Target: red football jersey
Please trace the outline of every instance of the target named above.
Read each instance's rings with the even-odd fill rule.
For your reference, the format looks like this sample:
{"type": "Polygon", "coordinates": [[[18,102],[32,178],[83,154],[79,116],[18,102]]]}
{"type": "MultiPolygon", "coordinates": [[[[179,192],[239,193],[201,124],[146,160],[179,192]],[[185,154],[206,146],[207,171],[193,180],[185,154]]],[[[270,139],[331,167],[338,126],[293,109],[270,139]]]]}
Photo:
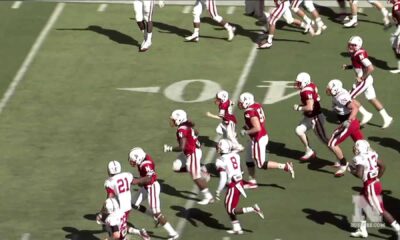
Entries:
{"type": "Polygon", "coordinates": [[[219,116],[222,117],[223,121],[227,124],[231,121],[235,123],[236,125],[237,121],[236,118],[233,114],[233,103],[232,101],[228,99],[227,101],[223,103],[221,102],[218,107],[219,107],[219,116]]]}
{"type": "Polygon", "coordinates": [[[259,121],[261,126],[261,130],[259,132],[252,134],[250,134],[250,137],[254,140],[258,141],[263,136],[267,135],[267,132],[265,128],[265,115],[263,110],[261,104],[257,103],[255,103],[251,105],[244,111],[245,124],[249,129],[253,127],[253,126],[250,119],[253,117],[257,117],[259,121]]]}
{"type": "Polygon", "coordinates": [[[354,52],[351,57],[352,64],[355,69],[363,69],[364,67],[362,60],[368,58],[368,54],[365,49],[361,48],[359,50],[354,52]]]}
{"type": "Polygon", "coordinates": [[[184,147],[183,145],[183,151],[186,156],[195,152],[196,148],[200,148],[200,143],[199,143],[192,124],[189,122],[185,122],[178,127],[176,135],[178,143],[179,144],[181,139],[186,138],[186,143],[184,147]]]}
{"type": "Polygon", "coordinates": [[[141,177],[151,176],[151,182],[147,185],[150,185],[154,183],[157,179],[157,175],[155,171],[155,165],[150,155],[146,154],[145,158],[141,163],[141,164],[137,166],[138,168],[139,173],[141,177]]]}
{"type": "Polygon", "coordinates": [[[313,117],[318,115],[321,113],[320,98],[319,93],[318,95],[318,90],[317,86],[313,83],[310,83],[300,91],[300,95],[302,104],[305,105],[306,105],[307,100],[312,99],[314,102],[313,110],[311,111],[304,112],[304,115],[308,117],[313,117]]]}
{"type": "Polygon", "coordinates": [[[393,5],[392,10],[392,17],[395,24],[398,25],[400,24],[400,2],[397,2],[393,5]]]}

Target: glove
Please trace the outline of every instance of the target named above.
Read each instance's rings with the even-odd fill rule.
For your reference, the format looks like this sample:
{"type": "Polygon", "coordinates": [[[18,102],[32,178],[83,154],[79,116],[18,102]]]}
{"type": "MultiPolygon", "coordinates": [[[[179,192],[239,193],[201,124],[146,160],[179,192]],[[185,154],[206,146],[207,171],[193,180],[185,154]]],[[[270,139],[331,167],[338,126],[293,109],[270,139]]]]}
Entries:
{"type": "Polygon", "coordinates": [[[219,201],[220,201],[220,191],[216,190],[215,195],[216,200],[219,201]]]}
{"type": "Polygon", "coordinates": [[[342,125],[343,127],[348,128],[350,124],[350,122],[351,121],[347,120],[343,122],[342,125]]]}
{"type": "Polygon", "coordinates": [[[242,129],[240,132],[242,136],[244,136],[248,134],[247,131],[248,130],[242,129]]]}
{"type": "Polygon", "coordinates": [[[165,144],[164,145],[164,152],[171,152],[173,147],[169,145],[165,144]]]}
{"type": "Polygon", "coordinates": [[[159,0],[158,3],[159,7],[162,8],[165,6],[165,2],[163,0],[159,0]]]}
{"type": "Polygon", "coordinates": [[[102,214],[100,213],[99,212],[96,216],[96,223],[100,225],[103,225],[104,223],[102,220],[102,214]]]}
{"type": "Polygon", "coordinates": [[[302,109],[302,107],[300,105],[296,104],[294,104],[293,107],[294,110],[297,111],[301,111],[302,109]]]}

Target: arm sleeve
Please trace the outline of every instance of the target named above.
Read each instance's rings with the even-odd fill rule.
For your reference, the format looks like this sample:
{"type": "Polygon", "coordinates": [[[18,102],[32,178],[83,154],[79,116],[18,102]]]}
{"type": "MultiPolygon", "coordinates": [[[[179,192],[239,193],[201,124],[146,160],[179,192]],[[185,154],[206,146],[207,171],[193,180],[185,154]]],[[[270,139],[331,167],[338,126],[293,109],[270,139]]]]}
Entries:
{"type": "Polygon", "coordinates": [[[217,191],[221,192],[224,188],[226,184],[227,180],[227,173],[225,171],[221,171],[219,172],[220,174],[220,178],[218,186],[217,191]]]}

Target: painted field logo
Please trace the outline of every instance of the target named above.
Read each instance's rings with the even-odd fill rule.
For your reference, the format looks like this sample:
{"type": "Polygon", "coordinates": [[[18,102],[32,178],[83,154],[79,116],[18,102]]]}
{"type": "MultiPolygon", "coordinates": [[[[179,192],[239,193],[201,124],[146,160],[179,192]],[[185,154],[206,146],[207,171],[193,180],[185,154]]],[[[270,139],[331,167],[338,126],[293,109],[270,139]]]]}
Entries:
{"type": "MultiPolygon", "coordinates": [[[[367,227],[371,228],[372,227],[376,227],[380,228],[385,227],[381,214],[377,211],[371,207],[371,206],[367,201],[364,196],[360,195],[354,195],[353,194],[352,199],[354,206],[354,214],[352,217],[351,227],[358,228],[360,227],[362,221],[367,221],[367,227]],[[367,219],[365,219],[365,216],[367,216],[367,219]]],[[[377,202],[379,202],[378,200],[377,198],[377,202]]]]}

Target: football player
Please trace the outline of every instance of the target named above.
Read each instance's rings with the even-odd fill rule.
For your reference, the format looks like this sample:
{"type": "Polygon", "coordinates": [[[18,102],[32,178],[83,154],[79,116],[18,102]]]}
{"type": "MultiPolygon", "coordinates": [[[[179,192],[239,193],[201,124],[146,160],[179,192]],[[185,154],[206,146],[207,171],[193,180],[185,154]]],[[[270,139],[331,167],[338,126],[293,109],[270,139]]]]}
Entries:
{"type": "Polygon", "coordinates": [[[305,72],[302,72],[297,75],[295,82],[295,87],[300,90],[300,94],[301,104],[294,104],[293,109],[297,111],[303,112],[304,117],[296,128],[295,131],[298,136],[305,147],[305,154],[300,159],[303,161],[309,160],[311,158],[315,158],[316,155],[314,150],[310,147],[308,139],[306,133],[308,130],[313,129],[316,135],[323,143],[327,144],[328,140],[326,136],[324,125],[325,120],[325,116],[321,113],[320,98],[317,86],[312,82],[309,74],[305,72]]]}
{"type": "Polygon", "coordinates": [[[346,139],[350,136],[354,142],[364,138],[362,133],[360,129],[360,124],[357,118],[358,106],[355,102],[357,100],[352,99],[349,92],[343,88],[342,81],[335,79],[329,82],[326,89],[326,93],[328,96],[332,96],[332,105],[334,112],[336,112],[340,124],[334,131],[328,143],[329,148],[333,151],[339,161],[338,163],[335,163],[335,167],[339,168],[335,173],[335,177],[339,177],[343,176],[346,170],[348,163],[339,145],[346,139]]]}
{"type": "MultiPolygon", "coordinates": [[[[400,225],[384,207],[382,199],[382,186],[380,180],[385,170],[385,166],[375,151],[371,149],[369,143],[365,140],[358,140],[355,144],[353,150],[354,154],[353,163],[350,165],[349,169],[352,174],[363,181],[363,187],[361,193],[361,195],[374,210],[381,215],[386,223],[392,226],[398,237],[400,240],[400,225]]],[[[351,237],[356,237],[367,238],[368,236],[367,228],[365,218],[361,221],[360,228],[356,231],[351,233],[351,237]]]]}
{"type": "Polygon", "coordinates": [[[304,5],[307,10],[312,14],[317,25],[317,30],[314,35],[320,35],[323,31],[327,29],[327,27],[323,22],[320,16],[318,11],[315,7],[313,1],[314,0],[293,0],[291,4],[291,8],[298,16],[302,18],[304,22],[308,25],[311,25],[312,23],[311,19],[308,17],[300,7],[300,6],[304,1],[304,5]]]}
{"type": "Polygon", "coordinates": [[[236,137],[237,135],[235,130],[237,121],[235,116],[233,113],[233,107],[234,103],[229,99],[228,91],[222,90],[216,94],[215,103],[218,106],[219,112],[218,116],[207,111],[206,115],[211,118],[217,119],[223,121],[216,127],[216,132],[231,141],[233,145],[233,149],[236,151],[243,151],[244,147],[239,143],[236,137]]]}
{"type": "Polygon", "coordinates": [[[263,49],[270,48],[272,45],[273,39],[275,32],[276,26],[276,22],[283,16],[287,23],[303,28],[305,33],[309,32],[313,36],[315,35],[314,30],[311,24],[304,23],[297,19],[294,19],[290,11],[290,0],[274,0],[276,6],[273,10],[271,14],[267,14],[267,26],[268,34],[266,34],[266,38],[263,38],[258,44],[258,48],[263,49]]]}
{"type": "MultiPolygon", "coordinates": [[[[132,210],[131,203],[131,194],[130,187],[133,181],[133,175],[128,172],[121,172],[121,165],[118,161],[114,160],[108,163],[108,172],[109,178],[106,180],[104,185],[107,193],[107,198],[116,198],[119,204],[118,205],[119,209],[125,214],[125,221],[128,221],[130,211],[132,210]]],[[[129,228],[128,231],[129,233],[139,235],[144,239],[151,239],[145,231],[139,230],[135,228],[129,228]]]]}
{"type": "Polygon", "coordinates": [[[232,152],[232,143],[227,139],[221,139],[218,143],[217,148],[217,152],[220,156],[217,159],[215,164],[220,176],[219,184],[216,192],[216,196],[219,200],[220,193],[227,185],[227,189],[225,199],[225,207],[228,214],[231,220],[233,228],[227,231],[230,234],[244,234],[242,229],[239,221],[236,216],[242,214],[254,212],[262,219],[264,219],[264,215],[257,203],[250,207],[237,208],[241,195],[246,196],[243,186],[242,174],[240,162],[240,156],[236,152],[232,152]]]}
{"type": "Polygon", "coordinates": [[[193,13],[194,19],[193,21],[194,31],[192,35],[185,38],[187,42],[188,41],[193,42],[197,42],[199,41],[200,21],[200,17],[203,10],[204,4],[213,20],[226,29],[228,33],[228,37],[227,39],[228,41],[232,41],[234,37],[236,29],[236,28],[227,22],[223,20],[223,18],[218,14],[216,5],[215,0],[196,0],[195,4],[193,8],[193,13]]]}
{"type": "Polygon", "coordinates": [[[141,236],[143,240],[151,240],[145,229],[139,230],[132,227],[128,227],[127,218],[125,213],[121,210],[117,198],[107,198],[105,201],[101,210],[96,216],[96,221],[98,224],[105,225],[105,228],[111,238],[108,240],[127,240],[127,232],[134,233],[141,236]]]}
{"type": "Polygon", "coordinates": [[[156,220],[157,225],[160,224],[167,231],[169,236],[167,240],[173,240],[178,239],[179,235],[167,220],[165,216],[161,213],[160,202],[160,185],[157,180],[157,174],[155,170],[155,165],[150,155],[145,153],[143,149],[139,147],[135,147],[130,150],[128,161],[132,167],[137,167],[140,177],[132,180],[132,185],[136,185],[140,186],[140,187],[134,200],[133,201],[133,208],[134,208],[144,213],[147,213],[151,216],[156,220]],[[149,212],[146,207],[140,204],[142,201],[147,199],[150,210],[149,212]]]}
{"type": "Polygon", "coordinates": [[[394,22],[396,26],[396,29],[394,33],[392,33],[391,40],[392,44],[392,48],[398,60],[398,68],[397,70],[393,70],[390,72],[395,73],[400,73],[400,0],[388,0],[393,4],[392,11],[392,17],[394,22]]]}
{"type": "Polygon", "coordinates": [[[289,173],[294,180],[295,174],[292,162],[287,162],[284,164],[269,160],[266,157],[266,149],[269,139],[267,131],[265,128],[265,115],[261,104],[254,101],[254,95],[248,92],[240,94],[238,105],[239,109],[244,110],[244,115],[245,125],[241,131],[242,136],[248,135],[251,141],[250,143],[251,155],[246,161],[250,179],[245,185],[245,188],[258,188],[257,183],[255,177],[255,161],[258,168],[266,170],[269,169],[280,169],[285,171],[289,173]]]}
{"type": "MultiPolygon", "coordinates": [[[[194,123],[188,120],[186,112],[183,110],[179,109],[173,111],[170,117],[170,125],[177,128],[176,136],[178,144],[179,145],[174,147],[166,144],[164,146],[164,152],[183,152],[186,158],[185,164],[186,168],[190,174],[194,182],[198,187],[204,197],[203,199],[197,203],[201,205],[206,205],[214,202],[214,199],[208,188],[207,183],[205,176],[202,172],[206,168],[201,168],[201,164],[202,152],[200,143],[197,138],[198,134],[194,127],[194,123]]],[[[183,164],[176,164],[175,162],[181,163],[181,159],[176,159],[173,165],[176,172],[180,170],[175,168],[177,165],[183,166],[183,164]]]]}
{"type": "MultiPolygon", "coordinates": [[[[153,27],[152,18],[154,8],[154,4],[155,0],[134,0],[133,3],[135,15],[135,18],[138,26],[140,30],[144,35],[144,40],[141,45],[139,50],[141,51],[139,52],[144,52],[148,50],[152,44],[152,31],[153,27]]],[[[160,7],[164,7],[164,2],[163,0],[159,0],[158,3],[160,7]]]]}
{"type": "MultiPolygon", "coordinates": [[[[351,14],[352,14],[351,18],[348,22],[344,23],[344,27],[348,28],[355,27],[358,25],[358,17],[357,19],[358,8],[357,3],[358,5],[358,0],[349,0],[351,8],[351,14]]],[[[383,21],[385,28],[389,27],[390,25],[389,13],[385,7],[377,0],[367,0],[370,4],[374,6],[377,10],[381,11],[381,12],[383,16],[383,21]]]]}
{"type": "MultiPolygon", "coordinates": [[[[348,51],[351,56],[351,65],[344,64],[342,69],[354,69],[356,76],[356,81],[350,93],[353,99],[359,95],[364,92],[364,95],[369,102],[373,105],[383,118],[383,123],[382,128],[388,128],[394,119],[388,115],[381,102],[377,98],[373,84],[373,78],[371,74],[374,70],[374,68],[370,60],[369,60],[367,51],[362,47],[363,42],[360,36],[352,36],[348,42],[348,51]]],[[[373,114],[367,111],[363,106],[359,106],[359,112],[363,115],[361,125],[366,124],[372,118],[373,114]]]]}

